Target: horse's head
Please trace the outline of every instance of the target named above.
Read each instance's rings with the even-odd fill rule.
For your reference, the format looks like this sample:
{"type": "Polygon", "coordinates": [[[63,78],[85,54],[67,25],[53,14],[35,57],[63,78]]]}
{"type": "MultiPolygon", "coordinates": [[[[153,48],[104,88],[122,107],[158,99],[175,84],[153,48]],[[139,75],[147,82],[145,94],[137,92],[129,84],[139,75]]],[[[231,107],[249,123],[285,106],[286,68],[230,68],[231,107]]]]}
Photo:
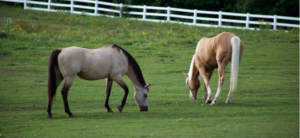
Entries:
{"type": "Polygon", "coordinates": [[[198,90],[200,87],[200,80],[198,78],[194,79],[190,79],[189,77],[190,77],[188,74],[184,73],[184,74],[186,77],[186,84],[189,88],[190,94],[189,96],[191,100],[196,100],[197,98],[197,94],[198,90]]]}
{"type": "Polygon", "coordinates": [[[149,89],[147,88],[151,85],[149,84],[148,84],[143,87],[137,86],[135,87],[135,91],[134,98],[140,109],[140,111],[148,111],[148,95],[149,89]]]}

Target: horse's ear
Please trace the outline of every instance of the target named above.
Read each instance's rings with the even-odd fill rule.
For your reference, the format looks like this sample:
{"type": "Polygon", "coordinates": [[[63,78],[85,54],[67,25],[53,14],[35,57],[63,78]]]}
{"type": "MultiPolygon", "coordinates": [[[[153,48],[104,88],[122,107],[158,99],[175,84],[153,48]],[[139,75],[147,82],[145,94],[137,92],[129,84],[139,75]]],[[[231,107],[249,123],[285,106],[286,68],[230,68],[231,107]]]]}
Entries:
{"type": "Polygon", "coordinates": [[[151,84],[148,84],[144,86],[145,89],[149,87],[151,84]]]}
{"type": "Polygon", "coordinates": [[[188,74],[184,72],[183,73],[187,78],[188,76],[188,74]]]}

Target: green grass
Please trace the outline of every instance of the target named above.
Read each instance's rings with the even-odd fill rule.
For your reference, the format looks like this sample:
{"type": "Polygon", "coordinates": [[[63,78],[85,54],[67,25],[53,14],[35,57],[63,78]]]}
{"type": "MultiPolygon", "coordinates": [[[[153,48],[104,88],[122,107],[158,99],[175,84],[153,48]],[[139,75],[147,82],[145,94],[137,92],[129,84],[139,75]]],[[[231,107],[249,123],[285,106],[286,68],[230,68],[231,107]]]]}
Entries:
{"type": "MultiPolygon", "coordinates": [[[[20,7],[13,7],[0,3],[0,119],[0,137],[138,137],[265,137],[299,137],[299,30],[295,29],[288,32],[280,31],[255,31],[219,28],[206,28],[165,23],[155,23],[114,18],[96,17],[74,15],[63,13],[53,13],[24,10],[20,7]],[[110,100],[110,105],[114,113],[107,113],[104,106],[105,94],[105,80],[87,81],[76,78],[69,94],[69,106],[76,118],[68,118],[64,110],[59,87],[53,106],[53,119],[46,119],[47,93],[47,72],[50,53],[55,49],[74,45],[87,48],[96,48],[113,43],[118,44],[131,53],[140,65],[147,83],[151,83],[149,98],[149,112],[140,112],[133,99],[133,86],[126,75],[124,77],[130,91],[126,105],[122,113],[117,112],[117,107],[121,102],[124,92],[118,85],[114,83],[110,100]],[[229,73],[225,73],[225,80],[218,105],[214,106],[206,105],[202,99],[190,101],[188,89],[185,85],[185,78],[182,72],[188,72],[189,65],[197,43],[203,37],[212,37],[224,31],[234,33],[241,38],[245,47],[243,58],[240,65],[237,91],[233,93],[232,104],[226,105],[225,102],[229,87],[229,73]]],[[[217,88],[218,76],[216,70],[210,82],[214,94],[217,88]]],[[[198,97],[202,97],[204,89],[202,85],[198,97]]],[[[229,65],[225,70],[230,70],[229,65]]]]}

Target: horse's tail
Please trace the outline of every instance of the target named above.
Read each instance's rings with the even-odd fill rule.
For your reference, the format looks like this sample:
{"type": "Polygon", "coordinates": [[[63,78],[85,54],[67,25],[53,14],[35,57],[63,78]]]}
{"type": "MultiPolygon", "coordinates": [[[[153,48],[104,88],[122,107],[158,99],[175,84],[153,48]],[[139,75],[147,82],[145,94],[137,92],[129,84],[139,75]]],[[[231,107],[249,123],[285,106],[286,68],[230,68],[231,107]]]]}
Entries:
{"type": "Polygon", "coordinates": [[[234,37],[232,37],[231,40],[232,51],[231,60],[231,72],[230,85],[230,89],[231,91],[235,91],[237,86],[238,73],[240,54],[240,38],[236,36],[234,37]]]}
{"type": "Polygon", "coordinates": [[[60,70],[55,68],[58,68],[58,55],[60,54],[61,50],[62,49],[58,49],[53,51],[50,57],[49,63],[48,76],[48,98],[50,106],[52,104],[52,100],[56,92],[57,87],[56,76],[56,74],[59,72],[55,72],[60,70]]]}

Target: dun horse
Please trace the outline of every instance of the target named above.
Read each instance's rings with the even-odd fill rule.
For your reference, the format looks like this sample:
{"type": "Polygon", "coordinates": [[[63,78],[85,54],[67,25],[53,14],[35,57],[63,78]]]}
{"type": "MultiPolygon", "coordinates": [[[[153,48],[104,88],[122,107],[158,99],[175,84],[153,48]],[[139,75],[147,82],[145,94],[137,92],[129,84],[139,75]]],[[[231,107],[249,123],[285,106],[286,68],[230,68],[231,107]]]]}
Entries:
{"type": "Polygon", "coordinates": [[[112,112],[108,102],[113,82],[114,80],[121,87],[124,89],[125,93],[121,105],[117,107],[120,113],[123,109],[126,102],[127,96],[129,91],[127,86],[122,78],[123,75],[127,75],[130,79],[134,85],[134,98],[141,111],[148,111],[148,100],[147,96],[149,91],[148,87],[151,85],[149,84],[146,85],[143,75],[139,66],[135,59],[126,51],[122,48],[116,45],[108,45],[98,49],[88,49],[76,47],[71,47],[54,50],[50,56],[48,76],[48,105],[47,110],[48,114],[47,118],[52,118],[51,109],[52,102],[57,88],[63,79],[65,80],[63,87],[61,91],[63,99],[65,111],[69,117],[74,117],[69,108],[67,97],[71,86],[75,77],[78,76],[83,79],[88,80],[97,80],[106,78],[106,95],[105,106],[108,112],[112,112]]]}
{"type": "Polygon", "coordinates": [[[197,93],[200,86],[200,80],[202,75],[204,80],[205,88],[203,99],[206,100],[206,103],[211,103],[211,105],[216,105],[219,99],[219,97],[224,80],[225,68],[229,61],[231,61],[231,66],[230,87],[226,103],[231,103],[231,98],[232,92],[236,89],[237,85],[238,69],[240,61],[242,57],[244,47],[242,42],[240,38],[231,33],[226,32],[218,35],[212,38],[203,38],[198,42],[196,50],[191,62],[189,72],[188,74],[184,73],[186,77],[186,85],[188,85],[190,92],[190,99],[194,100],[197,99],[197,93]],[[213,73],[213,70],[218,68],[218,73],[219,77],[218,88],[213,102],[211,98],[212,96],[212,92],[210,86],[209,81],[213,73]]]}

